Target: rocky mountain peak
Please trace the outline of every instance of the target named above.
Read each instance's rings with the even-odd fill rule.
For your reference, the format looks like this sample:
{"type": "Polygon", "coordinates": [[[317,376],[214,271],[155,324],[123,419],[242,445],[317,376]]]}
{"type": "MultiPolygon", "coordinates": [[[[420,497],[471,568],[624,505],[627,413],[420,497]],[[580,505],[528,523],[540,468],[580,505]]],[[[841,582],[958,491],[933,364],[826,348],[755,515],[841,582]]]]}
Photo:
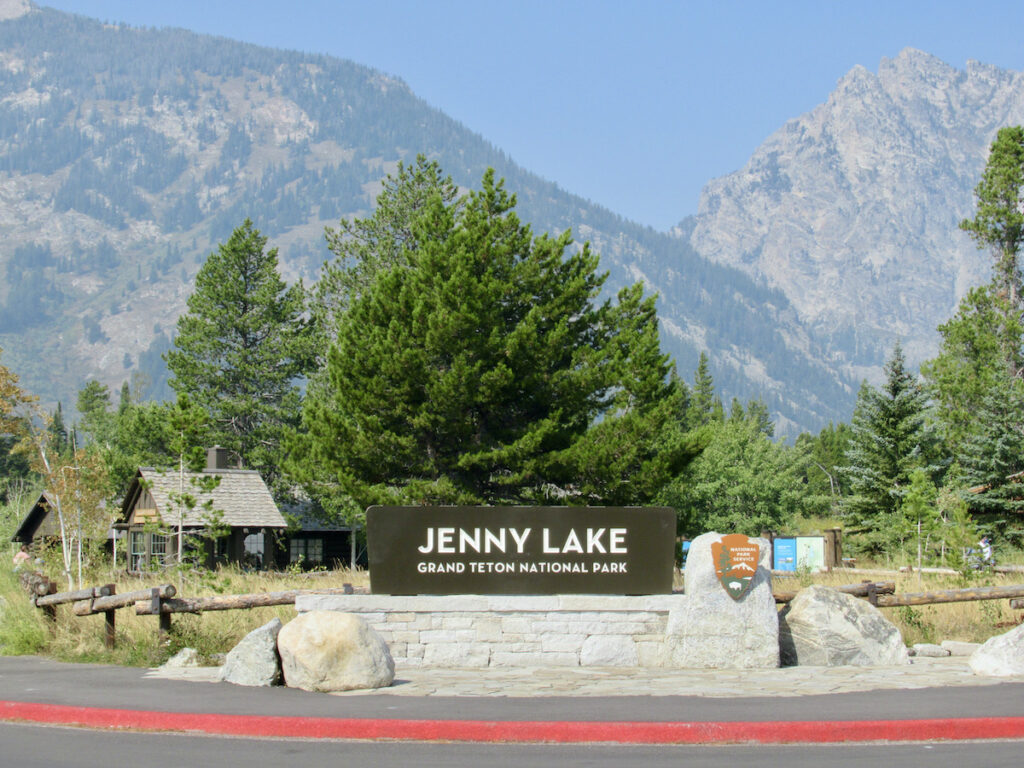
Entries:
{"type": "Polygon", "coordinates": [[[983,168],[991,140],[1000,126],[1024,122],[1024,80],[1022,75],[972,61],[963,72],[929,54],[910,48],[880,62],[877,75],[858,65],[845,75],[824,103],[782,126],[757,149],[743,169],[707,184],[688,239],[702,256],[738,267],[782,290],[804,320],[832,340],[833,353],[854,376],[874,373],[894,341],[901,339],[909,358],[916,362],[934,353],[937,343],[936,326],[950,316],[967,289],[988,279],[989,261],[958,228],[958,222],[974,212],[973,189],[983,168]]]}

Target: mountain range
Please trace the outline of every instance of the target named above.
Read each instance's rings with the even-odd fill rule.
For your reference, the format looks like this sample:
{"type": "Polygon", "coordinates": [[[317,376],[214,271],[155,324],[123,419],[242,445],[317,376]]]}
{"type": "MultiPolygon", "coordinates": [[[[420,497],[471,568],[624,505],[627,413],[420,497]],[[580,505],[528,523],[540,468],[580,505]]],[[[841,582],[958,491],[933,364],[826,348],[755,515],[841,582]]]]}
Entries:
{"type": "Polygon", "coordinates": [[[872,73],[859,67],[844,77],[826,103],[785,125],[757,150],[744,170],[707,184],[697,213],[666,234],[629,221],[521,168],[502,151],[418,98],[401,80],[338,58],[276,50],[174,29],[134,29],[37,7],[23,0],[2,0],[0,12],[0,348],[26,388],[49,400],[69,402],[89,377],[115,387],[138,372],[149,397],[168,395],[162,357],[204,257],[247,217],[271,240],[287,279],[313,281],[325,257],[323,226],[370,212],[383,176],[420,153],[437,160],[462,188],[473,188],[491,166],[517,196],[519,213],[537,232],[570,230],[601,253],[609,291],[640,279],[656,293],[665,348],[688,379],[702,350],[708,352],[715,381],[725,398],[763,398],[785,434],[848,418],[860,378],[874,375],[896,337],[917,360],[935,348],[935,326],[950,314],[960,294],[986,275],[987,261],[955,227],[972,209],[971,193],[995,129],[1021,112],[1024,90],[1018,74],[974,64],[962,73],[925,54],[907,50],[872,73]]]}

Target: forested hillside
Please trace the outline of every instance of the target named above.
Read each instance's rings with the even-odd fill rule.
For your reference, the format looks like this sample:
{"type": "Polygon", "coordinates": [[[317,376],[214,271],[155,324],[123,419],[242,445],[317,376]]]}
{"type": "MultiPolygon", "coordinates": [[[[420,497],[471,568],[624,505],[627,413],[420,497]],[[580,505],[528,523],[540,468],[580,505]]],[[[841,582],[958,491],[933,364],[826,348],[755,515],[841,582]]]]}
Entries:
{"type": "Polygon", "coordinates": [[[610,291],[640,279],[661,296],[658,307],[664,341],[684,372],[693,370],[700,352],[707,349],[712,370],[726,397],[762,397],[787,431],[848,415],[855,390],[833,372],[818,341],[802,327],[786,296],[729,266],[714,264],[696,255],[687,243],[629,222],[525,171],[488,142],[418,99],[403,82],[350,62],[323,56],[273,50],[178,30],[131,29],[36,7],[21,17],[0,22],[0,345],[25,386],[47,399],[69,401],[89,377],[116,387],[137,372],[148,378],[150,396],[165,396],[163,354],[200,264],[248,216],[278,250],[286,278],[313,283],[326,256],[323,227],[368,211],[385,175],[421,152],[436,161],[464,188],[473,187],[490,166],[518,193],[518,213],[538,233],[571,230],[578,244],[587,239],[601,256],[610,291]]]}

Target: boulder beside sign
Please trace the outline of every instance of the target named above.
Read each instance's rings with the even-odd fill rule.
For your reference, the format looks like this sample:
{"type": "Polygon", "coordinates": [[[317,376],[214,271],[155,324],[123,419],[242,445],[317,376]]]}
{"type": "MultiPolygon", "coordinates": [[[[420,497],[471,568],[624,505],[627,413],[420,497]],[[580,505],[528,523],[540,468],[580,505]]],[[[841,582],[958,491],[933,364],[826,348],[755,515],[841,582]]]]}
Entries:
{"type": "Polygon", "coordinates": [[[749,591],[758,567],[760,556],[760,547],[757,542],[742,534],[729,534],[711,544],[711,552],[717,577],[729,596],[738,601],[749,591]]]}
{"type": "Polygon", "coordinates": [[[724,588],[716,571],[717,559],[712,554],[712,546],[732,536],[711,532],[700,535],[693,540],[685,571],[685,600],[670,612],[666,628],[666,650],[669,665],[679,668],[712,669],[772,668],[779,666],[779,624],[777,608],[772,592],[769,548],[767,539],[756,539],[760,559],[747,593],[737,600],[724,588]]]}

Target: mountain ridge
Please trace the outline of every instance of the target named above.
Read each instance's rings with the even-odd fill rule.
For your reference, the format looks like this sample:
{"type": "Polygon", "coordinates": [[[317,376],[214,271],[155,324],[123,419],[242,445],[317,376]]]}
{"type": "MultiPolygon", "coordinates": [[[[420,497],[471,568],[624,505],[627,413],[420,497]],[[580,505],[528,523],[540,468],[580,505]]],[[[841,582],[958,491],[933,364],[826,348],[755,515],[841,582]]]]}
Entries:
{"type": "Polygon", "coordinates": [[[786,431],[816,427],[848,410],[852,385],[830,368],[818,339],[803,327],[782,291],[762,285],[755,277],[699,256],[688,243],[622,218],[524,170],[486,140],[417,98],[403,82],[358,64],[322,55],[285,52],[179,30],[138,30],[35,7],[31,12],[0,23],[0,229],[6,238],[0,252],[0,338],[5,364],[20,374],[24,385],[47,399],[68,402],[89,377],[115,387],[140,370],[159,384],[162,368],[159,356],[167,347],[199,263],[248,216],[278,250],[287,279],[312,278],[326,256],[322,228],[345,216],[367,214],[384,175],[421,152],[438,161],[462,188],[473,188],[490,165],[518,197],[518,214],[539,232],[572,230],[577,241],[589,240],[609,272],[608,293],[638,279],[658,294],[664,343],[686,378],[703,350],[709,351],[716,380],[726,397],[763,397],[786,431]]]}
{"type": "Polygon", "coordinates": [[[1024,122],[1024,75],[972,61],[961,71],[926,53],[908,47],[893,58],[882,58],[876,75],[860,65],[845,74],[823,104],[787,122],[764,141],[743,168],[706,184],[697,212],[673,231],[708,259],[733,266],[782,291],[811,330],[829,339],[839,364],[851,379],[879,377],[881,362],[896,341],[901,341],[910,360],[916,363],[936,353],[938,325],[954,313],[960,299],[970,287],[988,281],[990,261],[958,227],[959,221],[974,215],[973,189],[981,175],[991,140],[1002,125],[1024,122]]]}

